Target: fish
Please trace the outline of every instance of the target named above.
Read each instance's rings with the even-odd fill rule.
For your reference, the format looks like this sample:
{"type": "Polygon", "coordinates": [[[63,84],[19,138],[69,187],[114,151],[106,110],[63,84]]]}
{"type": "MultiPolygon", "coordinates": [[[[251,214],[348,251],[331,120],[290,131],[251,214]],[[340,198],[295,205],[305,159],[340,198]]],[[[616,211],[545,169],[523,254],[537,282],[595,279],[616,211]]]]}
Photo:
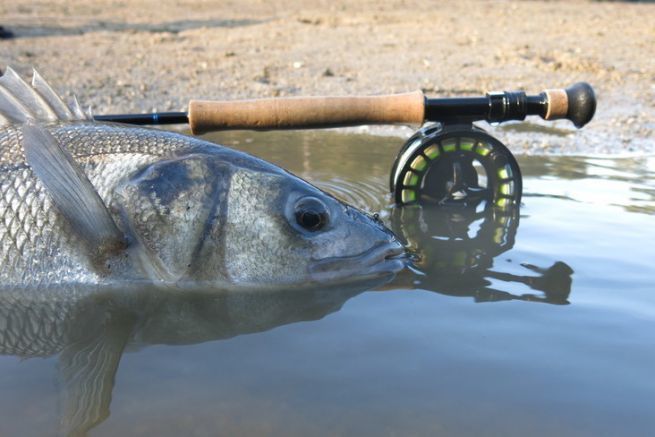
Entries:
{"type": "Polygon", "coordinates": [[[393,276],[405,267],[405,250],[397,238],[377,217],[346,204],[287,171],[254,156],[181,133],[94,120],[76,101],[68,105],[36,71],[30,85],[9,67],[0,78],[0,288],[43,288],[148,284],[179,289],[203,288],[217,290],[299,288],[393,276]]]}

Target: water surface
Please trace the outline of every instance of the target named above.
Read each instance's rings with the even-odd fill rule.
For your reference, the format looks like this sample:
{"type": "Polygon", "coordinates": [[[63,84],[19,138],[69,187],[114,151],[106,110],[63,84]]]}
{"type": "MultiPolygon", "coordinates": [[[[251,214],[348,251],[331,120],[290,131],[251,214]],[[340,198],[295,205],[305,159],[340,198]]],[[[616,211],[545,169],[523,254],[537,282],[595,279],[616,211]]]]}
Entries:
{"type": "MultiPolygon", "coordinates": [[[[316,290],[301,294],[219,296],[203,293],[185,296],[144,291],[136,295],[112,293],[59,308],[62,329],[46,331],[26,320],[0,326],[0,330],[24,333],[15,348],[25,353],[0,356],[0,435],[53,435],[62,429],[90,430],[90,435],[356,435],[549,436],[650,435],[655,427],[655,381],[651,375],[655,364],[655,238],[655,158],[518,157],[525,181],[522,208],[506,216],[492,211],[442,211],[432,208],[393,209],[387,192],[389,170],[401,142],[397,139],[319,132],[225,133],[210,138],[268,159],[360,207],[378,212],[418,256],[415,264],[392,281],[373,290],[316,290]],[[50,344],[52,352],[25,359],[30,350],[43,350],[50,344]],[[104,362],[109,369],[92,369],[95,362],[104,362]]],[[[4,302],[4,315],[12,306],[4,302]]]]}

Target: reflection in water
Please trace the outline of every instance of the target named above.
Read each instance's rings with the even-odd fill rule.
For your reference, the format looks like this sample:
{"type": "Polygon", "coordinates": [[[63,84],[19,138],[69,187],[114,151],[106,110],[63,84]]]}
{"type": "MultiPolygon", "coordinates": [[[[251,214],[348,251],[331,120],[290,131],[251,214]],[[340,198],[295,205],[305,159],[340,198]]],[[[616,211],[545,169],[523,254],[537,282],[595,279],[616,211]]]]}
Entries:
{"type": "Polygon", "coordinates": [[[620,158],[604,157],[534,157],[521,158],[521,169],[524,178],[533,179],[527,196],[533,195],[567,199],[588,204],[601,205],[612,205],[622,207],[625,211],[648,214],[655,214],[655,156],[645,156],[620,158]]]}
{"type": "Polygon", "coordinates": [[[519,208],[500,209],[481,204],[469,207],[452,206],[448,207],[421,206],[398,208],[393,211],[392,222],[394,231],[405,240],[408,247],[416,256],[413,265],[418,274],[414,278],[413,286],[453,296],[471,296],[478,302],[516,300],[544,302],[554,304],[568,304],[573,270],[563,262],[555,262],[552,266],[543,268],[528,264],[520,264],[526,269],[538,275],[517,275],[492,270],[495,257],[513,248],[519,224],[519,208]],[[490,279],[513,283],[523,283],[540,294],[515,294],[494,288],[490,279]]]}
{"type": "Polygon", "coordinates": [[[0,354],[22,357],[44,357],[59,354],[59,373],[62,401],[61,432],[67,435],[83,435],[108,417],[115,377],[122,354],[128,345],[133,349],[156,344],[185,345],[230,338],[238,335],[265,331],[289,323],[320,319],[331,313],[339,310],[348,299],[379,283],[361,284],[357,287],[333,289],[270,292],[183,292],[159,289],[118,290],[89,293],[82,290],[56,290],[46,297],[30,290],[0,291],[0,354]]]}

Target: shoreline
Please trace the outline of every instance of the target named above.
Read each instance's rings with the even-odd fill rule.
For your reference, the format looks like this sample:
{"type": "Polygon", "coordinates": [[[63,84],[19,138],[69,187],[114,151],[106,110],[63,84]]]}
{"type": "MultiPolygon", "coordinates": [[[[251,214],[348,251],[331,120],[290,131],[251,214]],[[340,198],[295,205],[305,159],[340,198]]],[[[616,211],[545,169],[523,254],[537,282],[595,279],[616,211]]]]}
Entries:
{"type": "MultiPolygon", "coordinates": [[[[594,86],[599,101],[595,118],[579,132],[567,121],[545,122],[532,116],[517,130],[512,123],[497,127],[479,123],[518,154],[610,154],[655,153],[655,11],[654,3],[573,1],[442,2],[437,5],[427,0],[408,0],[382,3],[366,0],[357,3],[312,1],[293,2],[285,0],[271,4],[256,0],[218,2],[193,0],[181,5],[145,0],[131,2],[86,0],[70,4],[64,0],[53,0],[35,5],[0,4],[0,24],[15,37],[0,40],[0,68],[10,66],[26,77],[34,66],[67,100],[75,96],[98,114],[184,110],[190,98],[227,99],[281,96],[383,94],[421,89],[429,96],[482,95],[485,91],[522,89],[532,94],[586,80],[594,86]]],[[[411,131],[394,126],[349,128],[345,131],[407,137],[411,131]]]]}

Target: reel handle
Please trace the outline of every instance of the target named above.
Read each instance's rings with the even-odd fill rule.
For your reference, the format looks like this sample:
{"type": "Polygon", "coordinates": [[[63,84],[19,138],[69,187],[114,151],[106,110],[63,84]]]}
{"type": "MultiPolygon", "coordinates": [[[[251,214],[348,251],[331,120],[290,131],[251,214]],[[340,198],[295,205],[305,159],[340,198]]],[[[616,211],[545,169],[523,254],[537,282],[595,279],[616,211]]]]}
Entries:
{"type": "Polygon", "coordinates": [[[257,130],[340,127],[367,124],[387,124],[402,123],[419,125],[426,121],[436,121],[446,123],[469,123],[475,121],[502,122],[510,120],[522,120],[529,115],[537,115],[546,120],[569,119],[578,129],[589,122],[595,113],[596,101],[593,89],[588,83],[577,83],[565,89],[548,89],[538,95],[528,96],[523,92],[492,92],[483,97],[447,98],[426,98],[422,91],[400,94],[373,96],[338,97],[299,97],[259,99],[235,101],[217,101],[191,100],[188,109],[188,120],[193,134],[200,134],[211,131],[234,129],[253,129],[257,130]]]}

